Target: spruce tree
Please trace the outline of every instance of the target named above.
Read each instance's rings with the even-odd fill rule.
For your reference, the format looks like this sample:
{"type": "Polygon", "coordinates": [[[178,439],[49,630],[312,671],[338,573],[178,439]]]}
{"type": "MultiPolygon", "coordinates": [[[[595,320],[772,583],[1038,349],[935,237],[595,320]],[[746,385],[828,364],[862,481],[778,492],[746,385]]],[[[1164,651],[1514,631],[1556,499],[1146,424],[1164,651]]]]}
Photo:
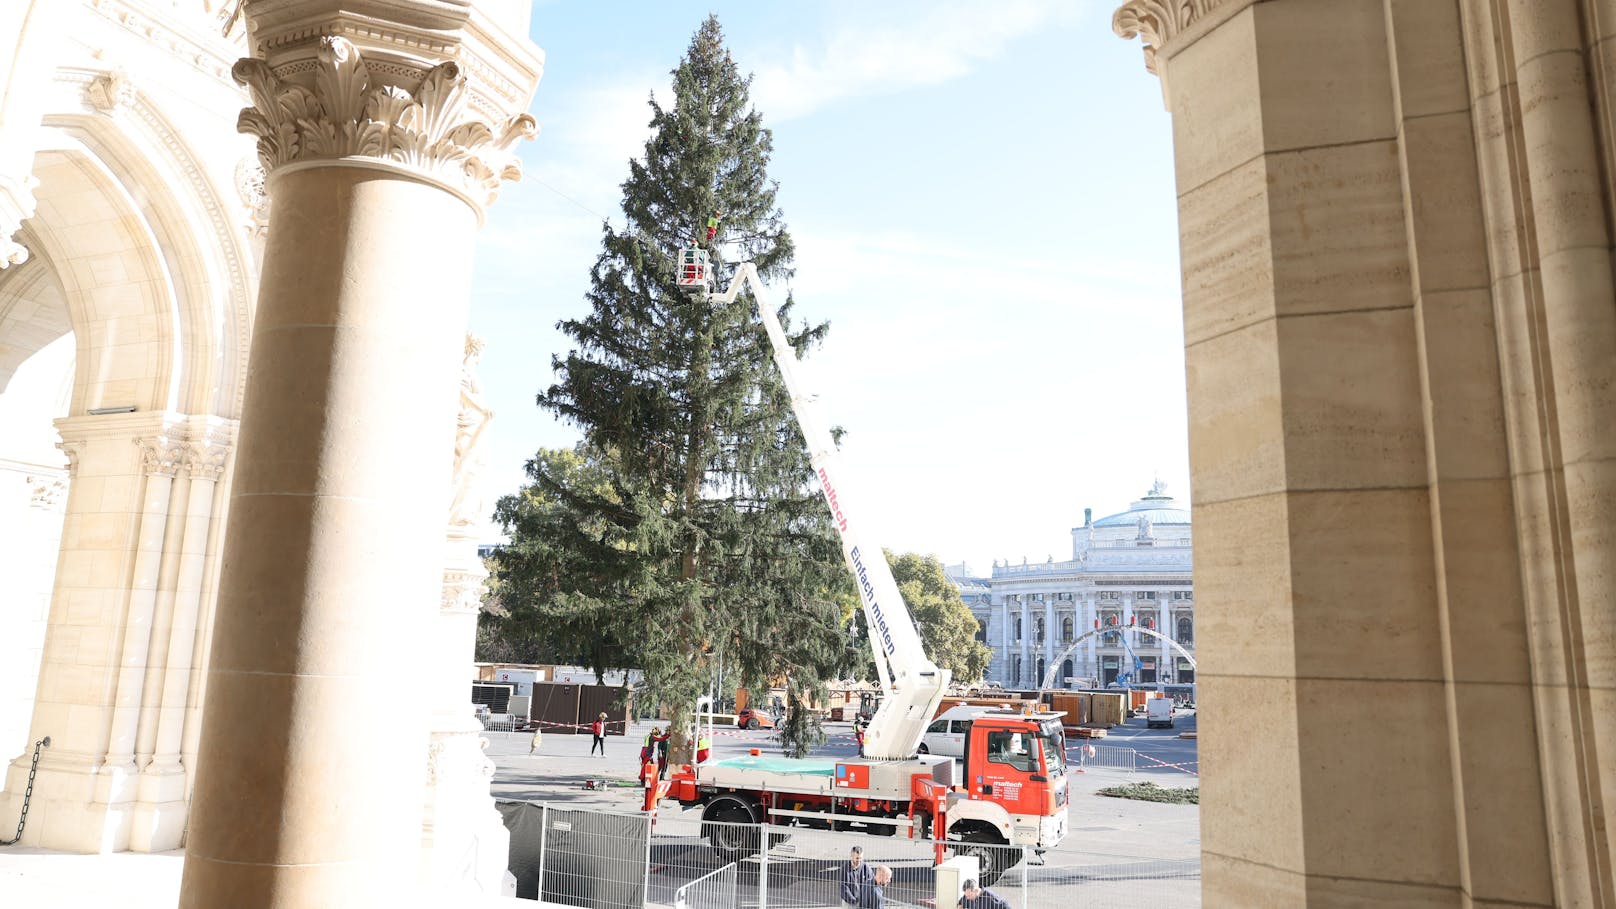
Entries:
{"type": "MultiPolygon", "coordinates": [[[[840,550],[767,339],[748,294],[725,306],[680,291],[675,280],[676,250],[704,238],[708,215],[722,212],[718,233],[708,245],[719,287],[726,286],[737,264],[750,260],[766,282],[789,277],[793,250],[767,170],[773,139],[747,98],[749,86],[726,50],[717,18],[707,18],[674,72],[671,107],[650,99],[652,134],[622,185],[625,228],[605,226],[584,316],[558,324],[576,346],[554,361],[556,383],[538,396],[538,403],[581,429],[585,447],[600,455],[605,487],[583,495],[561,495],[567,484],[543,458],[533,464],[534,486],[563,501],[580,533],[573,536],[603,566],[583,575],[593,587],[547,600],[599,616],[616,638],[627,625],[639,631],[633,656],[645,673],[649,694],[674,711],[675,749],[680,748],[691,707],[708,688],[712,662],[718,656],[754,691],[785,674],[799,695],[844,668],[848,645],[833,596],[844,570],[840,550]]],[[[789,295],[780,315],[798,356],[820,341],[828,326],[797,323],[789,295]]],[[[804,742],[787,741],[787,753],[801,753],[804,742]]]]}

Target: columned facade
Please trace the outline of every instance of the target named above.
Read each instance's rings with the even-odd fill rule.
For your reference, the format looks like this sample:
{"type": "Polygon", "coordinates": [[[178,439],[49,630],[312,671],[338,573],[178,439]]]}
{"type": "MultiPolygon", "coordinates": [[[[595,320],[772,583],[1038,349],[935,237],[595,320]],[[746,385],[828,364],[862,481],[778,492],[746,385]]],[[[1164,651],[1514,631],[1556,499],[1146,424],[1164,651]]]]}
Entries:
{"type": "Polygon", "coordinates": [[[990,579],[970,579],[954,572],[964,600],[987,630],[985,641],[993,652],[986,678],[1008,689],[1037,689],[1054,669],[1053,687],[1077,688],[1124,684],[1194,684],[1193,609],[1190,514],[1158,484],[1149,493],[1133,503],[1128,510],[1091,521],[1072,530],[1072,559],[1035,564],[995,563],[990,579]],[[1179,643],[1189,655],[1150,634],[1124,630],[1134,621],[1179,643]],[[1117,627],[1117,632],[1084,635],[1105,627],[1117,627]],[[1181,627],[1168,622],[1176,617],[1187,622],[1181,627]]]}
{"type": "Polygon", "coordinates": [[[1115,12],[1118,34],[1143,38],[1173,121],[1180,222],[1200,649],[1203,882],[1207,905],[1616,906],[1616,524],[1616,297],[1612,284],[1616,0],[1132,0],[1115,12]]]}

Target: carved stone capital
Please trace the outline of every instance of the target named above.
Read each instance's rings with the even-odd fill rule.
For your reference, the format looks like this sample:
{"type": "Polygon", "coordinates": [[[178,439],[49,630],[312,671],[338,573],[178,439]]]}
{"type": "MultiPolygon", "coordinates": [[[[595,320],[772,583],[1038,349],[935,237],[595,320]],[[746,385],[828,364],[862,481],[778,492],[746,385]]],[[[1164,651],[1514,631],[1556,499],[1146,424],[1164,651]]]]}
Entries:
{"type": "Polygon", "coordinates": [[[148,476],[175,477],[187,461],[189,446],[168,436],[158,436],[134,439],[141,452],[142,472],[148,476]]]}
{"type": "Polygon", "coordinates": [[[221,478],[232,451],[230,445],[198,442],[186,446],[184,466],[192,479],[216,482],[221,478]]]}
{"type": "Polygon", "coordinates": [[[38,180],[30,175],[17,177],[0,173],[0,270],[26,262],[29,256],[28,250],[14,239],[23,221],[33,216],[37,208],[37,201],[32,191],[38,184],[38,180]]]}
{"type": "Polygon", "coordinates": [[[1217,8],[1226,4],[1230,0],[1129,0],[1115,11],[1113,18],[1113,30],[1120,38],[1129,39],[1140,37],[1143,43],[1146,68],[1161,77],[1158,52],[1166,43],[1217,8]]]}
{"type": "Polygon", "coordinates": [[[480,213],[496,198],[501,181],[521,178],[521,164],[514,151],[518,142],[536,136],[537,122],[524,111],[494,124],[474,116],[469,107],[468,80],[457,61],[432,64],[412,87],[406,71],[391,65],[386,76],[372,71],[359,48],[343,37],[320,37],[312,71],[277,73],[265,59],[245,58],[234,64],[233,77],[250,90],[253,106],[242,110],[237,130],[258,137],[259,160],[272,176],[279,168],[357,158],[383,162],[432,181],[466,198],[480,213]]]}

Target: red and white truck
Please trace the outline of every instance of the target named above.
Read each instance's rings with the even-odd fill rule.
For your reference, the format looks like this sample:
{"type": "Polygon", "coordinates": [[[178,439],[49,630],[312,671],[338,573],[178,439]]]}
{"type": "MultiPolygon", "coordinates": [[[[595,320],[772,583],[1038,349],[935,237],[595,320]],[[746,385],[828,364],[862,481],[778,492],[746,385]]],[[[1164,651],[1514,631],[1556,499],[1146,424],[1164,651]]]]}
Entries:
{"type": "Polygon", "coordinates": [[[1018,860],[1021,851],[996,846],[1028,846],[1040,851],[1056,846],[1066,835],[1068,786],[1061,714],[991,710],[973,720],[967,734],[962,774],[956,779],[953,758],[916,753],[947,689],[950,674],[929,659],[880,549],[862,547],[848,498],[838,492],[835,450],[830,435],[816,419],[794,373],[795,356],[751,262],[740,265],[726,293],[714,296],[705,249],[682,250],[681,260],[701,259],[702,269],[682,269],[678,282],[687,290],[728,306],[745,284],[751,287],[836,526],[865,612],[884,696],[866,731],[865,757],[835,760],[754,755],[680,767],[647,800],[651,808],[659,797],[676,799],[683,808],[703,808],[704,834],[715,847],[737,856],[757,849],[756,829],[727,824],[763,824],[843,829],[860,827],[875,835],[896,835],[943,840],[957,853],[978,855],[984,884],[995,879],[1018,860]]]}

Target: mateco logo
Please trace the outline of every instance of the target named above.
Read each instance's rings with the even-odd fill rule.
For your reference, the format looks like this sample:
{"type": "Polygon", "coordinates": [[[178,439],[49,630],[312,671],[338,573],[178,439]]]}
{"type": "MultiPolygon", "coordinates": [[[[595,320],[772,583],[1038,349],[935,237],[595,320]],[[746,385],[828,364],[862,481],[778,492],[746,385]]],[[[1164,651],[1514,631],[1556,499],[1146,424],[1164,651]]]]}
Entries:
{"type": "Polygon", "coordinates": [[[828,476],[827,471],[822,467],[817,471],[826,497],[831,508],[839,530],[843,532],[847,531],[847,521],[839,503],[836,491],[828,476]]]}
{"type": "Polygon", "coordinates": [[[877,600],[859,549],[855,546],[849,552],[861,590],[870,607],[877,629],[880,633],[886,652],[890,655],[896,651],[890,628],[877,600]]]}

